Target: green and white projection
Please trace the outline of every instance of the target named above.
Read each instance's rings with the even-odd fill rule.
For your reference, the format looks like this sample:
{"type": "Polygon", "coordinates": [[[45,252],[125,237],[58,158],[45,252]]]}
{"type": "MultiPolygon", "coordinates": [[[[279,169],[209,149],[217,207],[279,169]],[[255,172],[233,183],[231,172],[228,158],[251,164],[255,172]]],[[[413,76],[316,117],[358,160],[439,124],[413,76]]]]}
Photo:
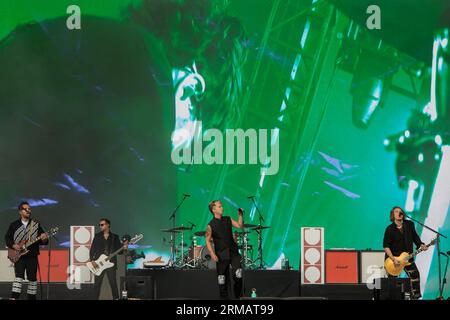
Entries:
{"type": "MultiPolygon", "coordinates": [[[[211,218],[207,205],[213,198],[223,201],[226,215],[237,216],[237,207],[246,209],[245,223],[257,224],[259,216],[249,197],[253,195],[269,229],[263,230],[263,253],[267,267],[277,268],[285,257],[297,269],[300,259],[300,227],[325,227],[325,248],[382,249],[383,231],[389,223],[389,210],[396,205],[404,207],[413,217],[449,235],[450,170],[449,129],[450,91],[448,19],[443,18],[445,1],[427,4],[420,13],[410,9],[421,1],[393,1],[257,0],[1,0],[0,5],[0,169],[0,228],[4,230],[17,214],[14,208],[24,198],[34,207],[33,213],[45,226],[61,225],[61,247],[68,239],[70,225],[95,225],[102,216],[110,218],[113,231],[122,234],[143,233],[149,257],[169,256],[168,242],[160,230],[173,226],[169,217],[184,193],[191,195],[177,213],[176,225],[197,225],[186,237],[204,229],[211,218]]],[[[417,258],[426,299],[438,295],[437,254],[435,247],[417,258]]],[[[416,226],[425,243],[434,235],[416,226]]],[[[449,251],[449,240],[441,238],[441,250],[449,251]]],[[[249,235],[256,259],[256,234],[249,235]]]]}

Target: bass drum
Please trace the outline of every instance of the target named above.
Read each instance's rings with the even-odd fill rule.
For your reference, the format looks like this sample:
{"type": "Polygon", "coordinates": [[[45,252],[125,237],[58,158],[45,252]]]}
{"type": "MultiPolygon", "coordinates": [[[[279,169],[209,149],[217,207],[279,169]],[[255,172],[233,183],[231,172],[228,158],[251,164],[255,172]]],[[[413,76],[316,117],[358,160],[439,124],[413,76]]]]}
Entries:
{"type": "MultiPolygon", "coordinates": [[[[201,268],[204,269],[215,270],[216,268],[216,262],[213,261],[211,257],[211,255],[206,245],[202,248],[200,256],[200,262],[201,268]]],[[[212,243],[212,247],[214,248],[214,246],[212,243]]]]}

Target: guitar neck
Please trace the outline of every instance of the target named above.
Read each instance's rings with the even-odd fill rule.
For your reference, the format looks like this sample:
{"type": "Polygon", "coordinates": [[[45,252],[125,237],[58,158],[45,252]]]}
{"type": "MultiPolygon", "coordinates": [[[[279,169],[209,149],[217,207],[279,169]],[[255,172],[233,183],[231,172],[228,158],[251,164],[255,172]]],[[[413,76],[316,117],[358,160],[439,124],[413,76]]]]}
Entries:
{"type": "Polygon", "coordinates": [[[34,240],[25,244],[25,248],[27,248],[32,245],[41,240],[41,236],[38,237],[34,240]]]}
{"type": "Polygon", "coordinates": [[[123,247],[120,248],[108,256],[108,260],[112,259],[113,257],[120,253],[123,249],[123,247]]]}
{"type": "MultiPolygon", "coordinates": [[[[408,260],[414,257],[423,251],[422,249],[418,249],[418,250],[408,256],[408,260]]],[[[429,244],[425,246],[428,248],[431,244],[429,244]]]]}
{"type": "MultiPolygon", "coordinates": [[[[123,250],[124,250],[124,247],[122,246],[114,252],[109,255],[107,259],[109,260],[118,254],[123,250]]],[[[143,237],[136,239],[137,238],[133,238],[129,244],[134,244],[142,238],[143,237]]]]}

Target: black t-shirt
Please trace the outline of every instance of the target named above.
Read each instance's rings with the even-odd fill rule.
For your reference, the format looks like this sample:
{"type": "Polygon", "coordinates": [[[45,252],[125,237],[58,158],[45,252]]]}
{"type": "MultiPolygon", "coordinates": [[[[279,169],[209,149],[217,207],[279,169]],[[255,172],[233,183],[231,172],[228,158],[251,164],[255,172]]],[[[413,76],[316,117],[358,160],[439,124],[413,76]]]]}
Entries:
{"type": "MultiPolygon", "coordinates": [[[[385,231],[383,242],[383,248],[390,248],[394,256],[399,256],[403,252],[413,253],[413,242],[418,248],[423,243],[417,233],[413,222],[409,220],[405,220],[403,223],[403,233],[398,229],[395,223],[390,224],[385,231]]],[[[387,259],[387,254],[385,256],[387,259]]]]}
{"type": "Polygon", "coordinates": [[[219,259],[224,260],[230,259],[235,256],[239,254],[237,245],[233,238],[232,229],[232,223],[231,218],[223,215],[221,219],[214,218],[209,222],[212,232],[212,236],[214,244],[214,250],[219,259]]]}

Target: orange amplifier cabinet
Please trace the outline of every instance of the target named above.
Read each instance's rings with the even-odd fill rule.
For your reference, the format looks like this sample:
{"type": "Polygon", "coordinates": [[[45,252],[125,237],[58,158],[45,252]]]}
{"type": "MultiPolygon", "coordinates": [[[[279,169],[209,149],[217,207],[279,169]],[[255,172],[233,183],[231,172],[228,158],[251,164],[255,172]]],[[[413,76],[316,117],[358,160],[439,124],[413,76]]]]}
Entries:
{"type": "MultiPolygon", "coordinates": [[[[50,282],[66,282],[68,277],[69,255],[69,249],[52,249],[51,253],[50,268],[50,282]]],[[[40,273],[38,271],[38,281],[48,282],[48,250],[41,249],[38,257],[39,261],[40,273]]]]}
{"type": "Polygon", "coordinates": [[[326,250],[325,255],[325,283],[359,283],[359,251],[355,250],[326,250]]]}

